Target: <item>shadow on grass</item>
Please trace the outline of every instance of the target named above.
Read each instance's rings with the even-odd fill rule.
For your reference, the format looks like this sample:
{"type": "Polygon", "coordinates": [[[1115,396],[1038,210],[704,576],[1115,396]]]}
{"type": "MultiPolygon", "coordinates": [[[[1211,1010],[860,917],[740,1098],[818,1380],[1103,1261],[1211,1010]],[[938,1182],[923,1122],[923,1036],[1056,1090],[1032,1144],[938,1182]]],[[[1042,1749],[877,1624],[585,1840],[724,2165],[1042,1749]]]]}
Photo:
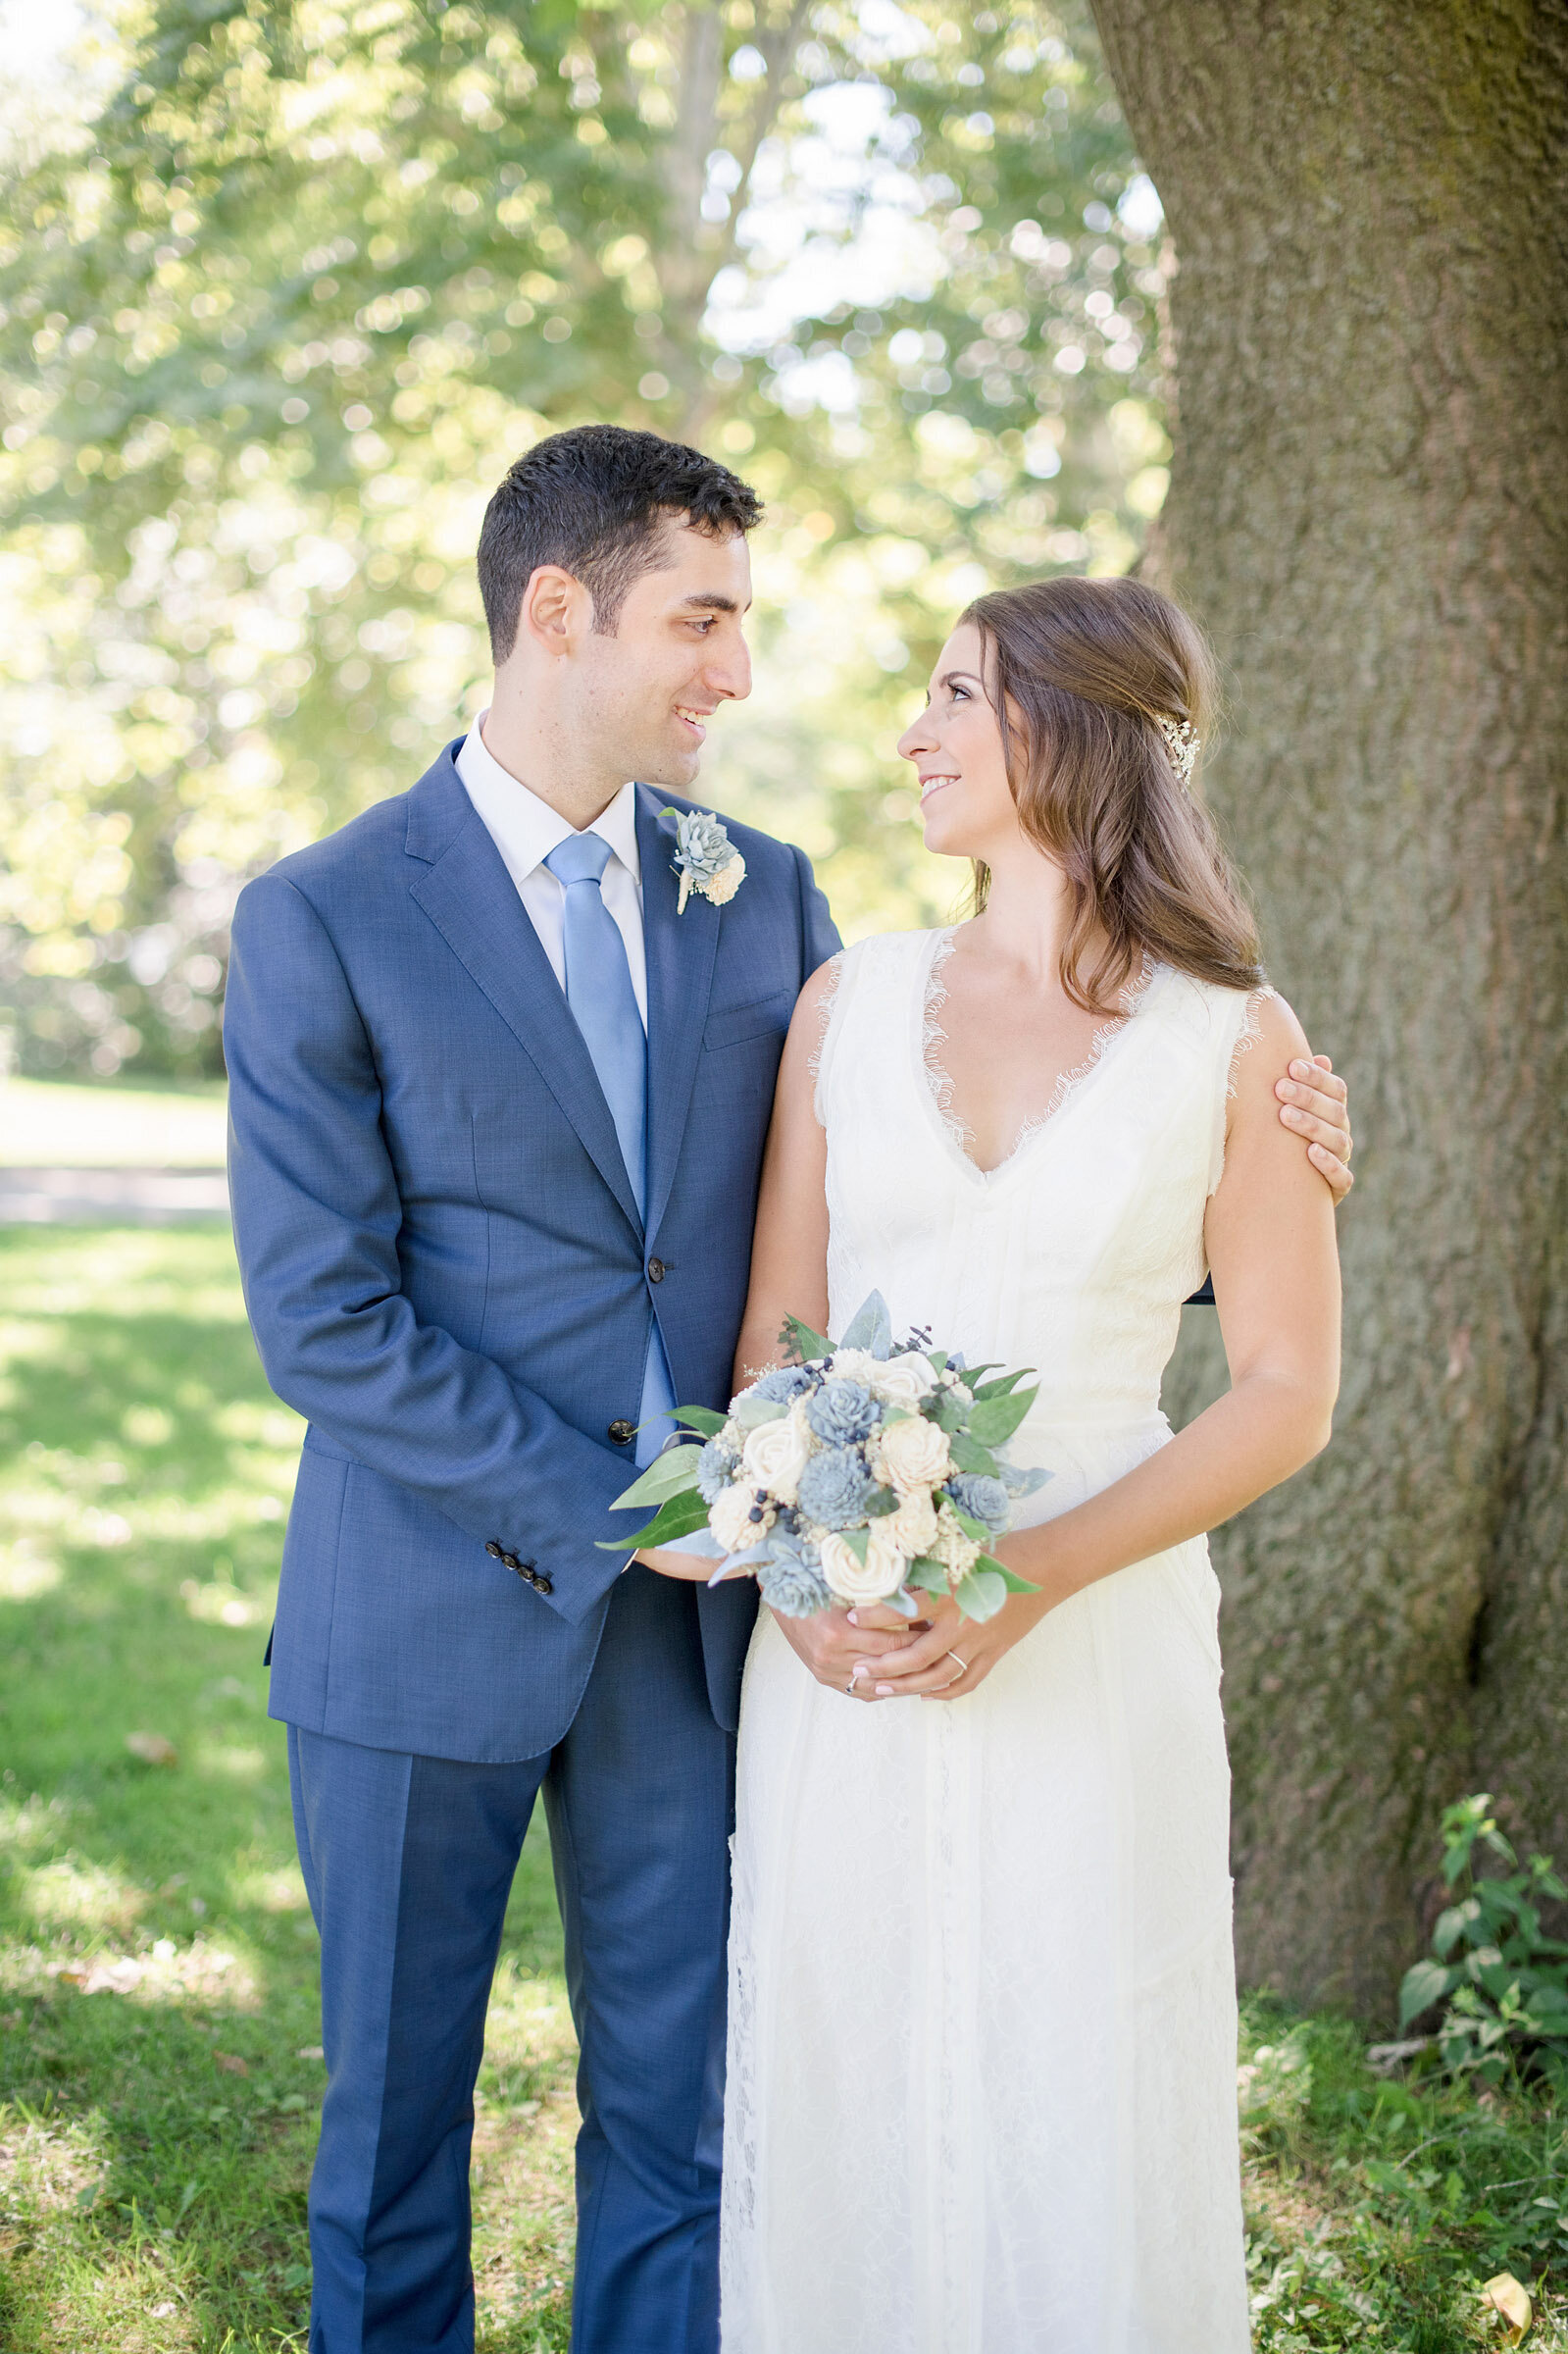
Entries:
{"type": "MultiPolygon", "coordinates": [[[[302,2346],[308,2294],[305,2197],[322,2081],[316,1939],[293,1856],[282,1728],[268,1722],[262,1656],[301,1425],[268,1394],[245,1325],[228,1234],[206,1230],[0,1231],[0,2342],[16,2354],[302,2346]],[[172,1750],[173,1764],[142,1763],[127,1737],[172,1750]]],[[[531,1836],[513,1895],[491,2014],[476,2141],[476,2258],[484,2354],[536,2354],[565,2345],[571,2230],[572,2040],[542,1825],[531,1836]]]]}

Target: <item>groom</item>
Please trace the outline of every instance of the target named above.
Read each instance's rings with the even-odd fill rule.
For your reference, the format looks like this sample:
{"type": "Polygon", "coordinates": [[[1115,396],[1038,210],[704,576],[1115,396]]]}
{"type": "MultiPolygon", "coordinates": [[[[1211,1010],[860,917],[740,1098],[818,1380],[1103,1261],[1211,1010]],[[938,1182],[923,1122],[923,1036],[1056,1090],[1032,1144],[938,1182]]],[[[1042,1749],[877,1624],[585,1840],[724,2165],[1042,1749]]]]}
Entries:
{"type": "MultiPolygon", "coordinates": [[[[286,1722],[298,1849],[321,1940],[328,2089],[311,2194],[312,2354],[468,2354],[474,2333],[467,2174],[485,2008],[510,1885],[535,1796],[544,1795],[581,2047],[575,2354],[714,2354],[732,1744],[755,1595],[747,1585],[695,1590],[598,1550],[617,1496],[659,1443],[671,1404],[727,1400],[776,1067],[796,995],[838,941],[803,854],[747,828],[730,829],[745,877],[729,900],[678,896],[676,817],[715,708],[750,691],[743,624],[756,495],[723,466],[651,435],[589,427],[545,439],[514,466],[487,508],[478,564],[497,671],[489,711],[413,788],[247,886],[236,910],[226,1020],[234,1225],[249,1312],[270,1381],[310,1420],[282,1561],[270,1711],[286,1722]]],[[[856,1659],[895,1640],[827,1614],[789,1629],[810,1667],[842,1689],[856,1659]]],[[[1348,1184],[1340,1101],[1300,1088],[1306,1130],[1338,1190],[1348,1184]]]]}

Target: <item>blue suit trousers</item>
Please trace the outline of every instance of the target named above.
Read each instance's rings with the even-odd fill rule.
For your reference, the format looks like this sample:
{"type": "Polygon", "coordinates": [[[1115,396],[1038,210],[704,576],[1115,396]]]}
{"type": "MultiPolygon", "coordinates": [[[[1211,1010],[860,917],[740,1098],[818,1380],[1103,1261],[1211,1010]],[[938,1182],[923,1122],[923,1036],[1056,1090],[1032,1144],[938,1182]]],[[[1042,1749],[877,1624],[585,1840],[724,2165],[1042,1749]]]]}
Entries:
{"type": "Polygon", "coordinates": [[[573,1723],[551,1752],[511,1763],[480,1764],[373,1748],[289,1726],[291,1777],[300,1860],[322,1942],[324,2037],[329,2082],[309,2206],[314,2277],[310,2354],[470,2354],[475,2338],[468,2177],[476,2076],[506,1903],[536,1792],[544,1795],[565,1934],[570,1997],[580,2042],[579,2237],[572,2343],[574,2354],[715,2354],[733,1738],[716,1723],[706,1686],[694,1590],[633,1565],[616,1582],[594,1663],[573,1723]]]}

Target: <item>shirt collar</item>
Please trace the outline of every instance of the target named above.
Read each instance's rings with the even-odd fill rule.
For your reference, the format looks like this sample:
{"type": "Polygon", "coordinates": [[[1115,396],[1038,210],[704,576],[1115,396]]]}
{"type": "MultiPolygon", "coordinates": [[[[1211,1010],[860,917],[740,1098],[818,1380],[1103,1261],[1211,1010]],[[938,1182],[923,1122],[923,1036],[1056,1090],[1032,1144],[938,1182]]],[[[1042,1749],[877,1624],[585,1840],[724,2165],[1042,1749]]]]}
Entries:
{"type": "MultiPolygon", "coordinates": [[[[520,885],[575,830],[553,807],[500,765],[483,741],[481,731],[487,710],[475,722],[456,756],[457,770],[474,805],[495,839],[514,882],[520,885]]],[[[635,784],[629,781],[589,828],[603,839],[640,888],[640,862],[635,824],[635,784]]]]}

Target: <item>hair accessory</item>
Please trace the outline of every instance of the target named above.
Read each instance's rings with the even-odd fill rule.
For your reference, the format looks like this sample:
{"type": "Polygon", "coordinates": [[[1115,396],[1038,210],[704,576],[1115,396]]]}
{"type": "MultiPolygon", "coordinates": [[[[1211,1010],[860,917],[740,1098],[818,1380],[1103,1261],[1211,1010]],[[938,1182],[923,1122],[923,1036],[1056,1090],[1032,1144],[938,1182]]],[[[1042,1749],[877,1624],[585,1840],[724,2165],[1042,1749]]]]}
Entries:
{"type": "Polygon", "coordinates": [[[1177,721],[1173,716],[1158,715],[1157,723],[1165,740],[1171,763],[1184,786],[1189,784],[1201,742],[1189,720],[1177,721]]]}

